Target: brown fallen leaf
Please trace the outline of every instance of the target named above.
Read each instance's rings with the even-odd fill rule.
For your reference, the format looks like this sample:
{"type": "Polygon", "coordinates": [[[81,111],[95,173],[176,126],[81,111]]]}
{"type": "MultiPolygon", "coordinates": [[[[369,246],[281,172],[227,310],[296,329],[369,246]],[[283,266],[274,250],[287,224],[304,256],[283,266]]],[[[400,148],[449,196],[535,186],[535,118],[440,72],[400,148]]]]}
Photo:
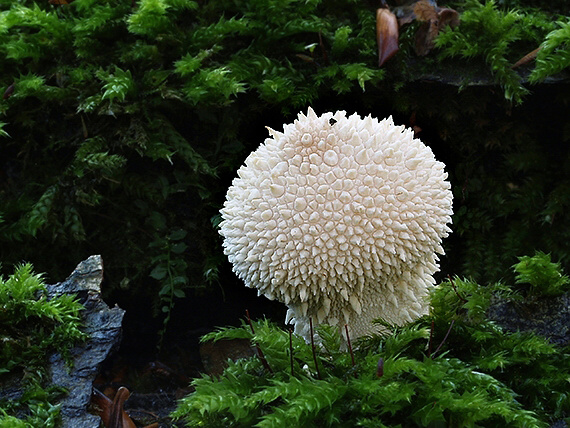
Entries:
{"type": "Polygon", "coordinates": [[[124,403],[129,397],[130,393],[128,389],[124,387],[120,387],[117,391],[114,398],[112,403],[110,423],[108,428],[136,428],[136,426],[130,418],[123,409],[124,403]]]}
{"type": "Polygon", "coordinates": [[[415,38],[415,51],[418,56],[425,56],[433,49],[434,45],[434,40],[438,33],[438,29],[437,24],[433,21],[429,21],[421,24],[416,33],[415,38]]]}
{"type": "Polygon", "coordinates": [[[438,21],[438,16],[436,8],[437,6],[436,4],[431,2],[428,0],[420,0],[415,3],[413,7],[413,11],[417,20],[422,21],[438,21]]]}
{"type": "Polygon", "coordinates": [[[417,20],[422,22],[416,33],[415,40],[415,50],[417,55],[423,56],[427,55],[433,48],[435,39],[440,31],[448,25],[453,27],[459,25],[459,13],[453,9],[447,8],[440,8],[434,1],[426,0],[420,0],[414,4],[413,11],[417,20]]]}
{"type": "Polygon", "coordinates": [[[388,8],[378,8],[376,15],[376,33],[378,46],[379,64],[380,67],[387,61],[395,55],[399,49],[398,41],[399,35],[398,21],[394,13],[392,13],[388,8]]]}
{"type": "Polygon", "coordinates": [[[449,25],[449,26],[454,27],[458,26],[460,23],[460,18],[459,14],[456,10],[448,8],[440,8],[438,12],[439,22],[439,26],[438,24],[440,30],[444,28],[449,25]]]}
{"type": "MultiPolygon", "coordinates": [[[[105,428],[136,428],[135,424],[125,411],[123,407],[125,401],[129,398],[130,394],[129,390],[124,387],[120,387],[117,391],[113,400],[110,399],[94,387],[91,398],[91,402],[102,421],[105,428]]],[[[153,424],[144,428],[154,428],[158,427],[158,424],[153,424]]]]}
{"type": "MultiPolygon", "coordinates": [[[[435,39],[441,30],[447,26],[456,27],[460,22],[459,13],[453,9],[447,8],[440,8],[437,4],[435,0],[420,0],[409,2],[389,9],[396,16],[399,27],[409,24],[417,20],[420,24],[415,36],[415,50],[417,55],[421,56],[425,56],[433,49],[435,39]]],[[[380,18],[386,19],[386,12],[380,12],[384,9],[378,9],[377,14],[377,36],[379,40],[379,51],[381,45],[380,41],[382,32],[380,28],[382,26],[380,18]]],[[[388,7],[384,3],[384,8],[388,7]]]]}
{"type": "Polygon", "coordinates": [[[433,42],[438,33],[438,16],[435,4],[433,4],[428,0],[420,0],[414,4],[413,10],[417,20],[422,22],[415,35],[415,50],[417,55],[424,56],[433,48],[434,42],[433,42]]]}

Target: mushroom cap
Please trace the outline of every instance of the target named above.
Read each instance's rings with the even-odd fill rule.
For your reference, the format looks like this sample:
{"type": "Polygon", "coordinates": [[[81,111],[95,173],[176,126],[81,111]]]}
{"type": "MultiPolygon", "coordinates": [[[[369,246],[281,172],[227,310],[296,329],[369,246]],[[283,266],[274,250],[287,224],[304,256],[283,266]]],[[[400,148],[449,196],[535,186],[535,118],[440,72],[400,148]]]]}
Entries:
{"type": "Polygon", "coordinates": [[[380,121],[369,116],[362,118],[356,114],[348,116],[342,111],[317,116],[310,107],[306,116],[300,113],[294,123],[285,125],[282,133],[268,128],[270,137],[248,156],[229,189],[221,212],[223,220],[220,225],[224,251],[238,276],[249,287],[257,288],[259,294],[285,303],[289,307],[287,319],[295,324],[295,333],[309,337],[309,317],[315,322],[349,327],[351,338],[366,335],[379,329],[371,322],[378,317],[395,324],[403,324],[428,312],[426,297],[434,282],[433,275],[438,269],[436,253],[443,254],[441,240],[451,232],[452,194],[443,163],[437,161],[430,148],[414,137],[413,130],[394,125],[391,117],[380,121]]]}

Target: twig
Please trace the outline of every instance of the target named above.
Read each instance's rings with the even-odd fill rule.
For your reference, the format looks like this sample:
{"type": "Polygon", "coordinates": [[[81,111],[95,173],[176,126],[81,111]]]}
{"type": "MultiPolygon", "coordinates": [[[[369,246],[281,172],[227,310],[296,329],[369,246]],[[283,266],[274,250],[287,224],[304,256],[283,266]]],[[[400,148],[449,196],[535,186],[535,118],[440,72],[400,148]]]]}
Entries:
{"type": "Polygon", "coordinates": [[[313,318],[309,317],[310,331],[311,340],[311,344],[314,362],[317,374],[317,377],[320,381],[321,377],[321,376],[317,360],[316,350],[314,342],[314,338],[313,327],[312,319],[313,318]]]}
{"type": "Polygon", "coordinates": [[[328,55],[323,42],[321,30],[318,34],[319,36],[319,46],[320,46],[323,57],[323,61],[325,65],[329,65],[329,62],[328,55]]]}
{"type": "Polygon", "coordinates": [[[432,319],[431,324],[430,335],[428,345],[428,358],[431,358],[431,352],[433,336],[434,326],[434,322],[432,319]]]}
{"type": "Polygon", "coordinates": [[[291,372],[291,376],[294,376],[294,361],[293,354],[292,335],[292,331],[289,327],[289,340],[290,356],[291,372]]]}
{"type": "Polygon", "coordinates": [[[246,309],[246,315],[252,334],[255,334],[254,328],[252,323],[248,309],[246,309]]]}
{"type": "Polygon", "coordinates": [[[457,289],[451,276],[449,275],[448,274],[448,278],[456,294],[463,303],[467,303],[468,301],[468,300],[462,297],[459,293],[457,289]]]}
{"type": "MultiPolygon", "coordinates": [[[[261,349],[257,343],[255,344],[256,352],[262,364],[266,370],[273,374],[274,373],[270,366],[269,365],[261,349]]],[[[255,335],[254,327],[253,326],[249,313],[249,312],[246,308],[246,314],[249,326],[250,326],[253,335],[255,335]]]]}
{"type": "Polygon", "coordinates": [[[535,59],[536,59],[537,56],[542,47],[538,47],[518,60],[515,64],[511,65],[511,69],[513,69],[525,64],[535,59]]]}
{"type": "Polygon", "coordinates": [[[455,320],[452,320],[450,325],[447,331],[445,336],[440,344],[436,349],[432,355],[431,357],[433,360],[433,355],[435,355],[440,349],[445,342],[449,335],[454,324],[455,320]]]}
{"type": "Polygon", "coordinates": [[[352,364],[353,368],[355,365],[355,360],[352,347],[351,344],[348,330],[348,326],[349,325],[345,324],[345,329],[347,341],[348,348],[350,353],[352,364]]]}

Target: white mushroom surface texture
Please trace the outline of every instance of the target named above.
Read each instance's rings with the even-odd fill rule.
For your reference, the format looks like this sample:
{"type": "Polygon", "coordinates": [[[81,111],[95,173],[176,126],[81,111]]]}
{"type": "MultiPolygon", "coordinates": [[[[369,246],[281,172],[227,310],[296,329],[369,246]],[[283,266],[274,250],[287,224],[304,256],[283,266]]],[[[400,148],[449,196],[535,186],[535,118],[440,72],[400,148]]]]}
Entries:
{"type": "Polygon", "coordinates": [[[379,328],[372,321],[378,318],[400,326],[428,312],[427,295],[435,283],[432,275],[438,270],[438,254],[444,254],[440,241],[451,232],[452,194],[443,163],[436,160],[431,149],[414,136],[412,129],[394,125],[392,117],[382,120],[339,111],[318,116],[310,107],[306,115],[300,113],[294,123],[284,125],[283,133],[268,128],[270,137],[247,157],[227,193],[220,226],[224,250],[236,273],[248,287],[256,288],[259,294],[285,303],[288,307],[287,321],[294,324],[296,333],[309,339],[309,318],[315,325],[323,323],[349,329],[351,339],[377,332],[379,328]]]}

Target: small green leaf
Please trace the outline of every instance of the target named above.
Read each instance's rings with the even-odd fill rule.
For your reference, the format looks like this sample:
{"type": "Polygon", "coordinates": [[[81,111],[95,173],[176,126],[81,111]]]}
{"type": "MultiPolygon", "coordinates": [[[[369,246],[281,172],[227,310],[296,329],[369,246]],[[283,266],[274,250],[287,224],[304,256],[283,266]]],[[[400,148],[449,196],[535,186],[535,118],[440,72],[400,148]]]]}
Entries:
{"type": "Polygon", "coordinates": [[[187,233],[188,232],[183,229],[178,229],[174,231],[169,235],[169,239],[174,241],[183,239],[186,237],[187,233]]]}
{"type": "Polygon", "coordinates": [[[3,137],[10,137],[10,135],[3,129],[7,124],[8,123],[0,122],[0,136],[3,137]]]}
{"type": "Polygon", "coordinates": [[[186,296],[184,291],[180,289],[174,289],[173,293],[175,297],[180,298],[184,298],[186,296]]]}
{"type": "Polygon", "coordinates": [[[172,287],[170,283],[166,283],[168,284],[163,285],[158,294],[161,296],[170,295],[172,291],[172,287]]]}
{"type": "Polygon", "coordinates": [[[166,267],[162,265],[158,265],[151,271],[150,276],[151,277],[157,280],[161,280],[165,278],[167,275],[168,271],[166,267]]]}
{"type": "Polygon", "coordinates": [[[181,254],[189,247],[183,242],[179,242],[171,246],[171,251],[176,254],[181,254]]]}
{"type": "Polygon", "coordinates": [[[184,276],[175,276],[172,281],[174,285],[186,285],[188,282],[188,278],[184,276]]]}
{"type": "Polygon", "coordinates": [[[152,227],[159,231],[164,230],[166,227],[166,219],[164,215],[156,211],[154,211],[150,214],[149,219],[149,221],[152,227]]]}

